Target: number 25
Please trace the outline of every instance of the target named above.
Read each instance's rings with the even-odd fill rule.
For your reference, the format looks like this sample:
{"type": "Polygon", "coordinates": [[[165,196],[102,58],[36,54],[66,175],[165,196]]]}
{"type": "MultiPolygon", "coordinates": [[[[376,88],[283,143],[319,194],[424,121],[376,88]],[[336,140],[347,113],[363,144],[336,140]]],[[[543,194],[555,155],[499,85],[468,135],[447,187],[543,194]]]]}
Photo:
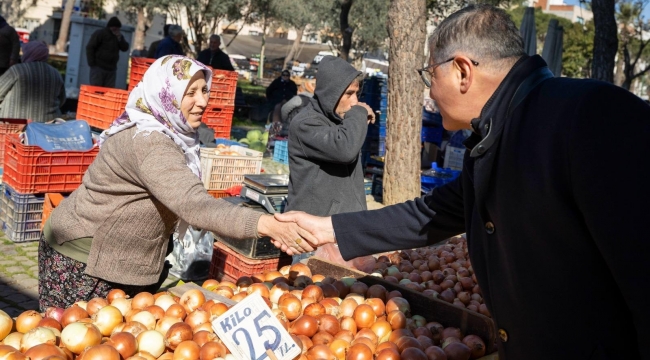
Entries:
{"type": "Polygon", "coordinates": [[[260,320],[265,317],[270,317],[271,315],[266,310],[261,313],[254,319],[254,323],[257,330],[258,336],[262,336],[264,331],[271,331],[274,333],[275,337],[272,343],[267,340],[265,343],[265,349],[269,349],[274,350],[279,346],[281,338],[279,331],[274,327],[269,325],[261,326],[260,328],[260,320]]]}

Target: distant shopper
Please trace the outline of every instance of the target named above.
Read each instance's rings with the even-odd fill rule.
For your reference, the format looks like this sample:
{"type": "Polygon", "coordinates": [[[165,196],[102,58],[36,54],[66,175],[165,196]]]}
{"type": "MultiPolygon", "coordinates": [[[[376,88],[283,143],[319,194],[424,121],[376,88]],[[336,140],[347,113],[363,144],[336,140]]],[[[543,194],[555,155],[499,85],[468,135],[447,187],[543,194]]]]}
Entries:
{"type": "Polygon", "coordinates": [[[89,42],[86,47],[86,52],[88,63],[90,67],[90,84],[94,86],[111,87],[115,87],[117,65],[120,51],[125,52],[129,50],[129,44],[124,38],[120,31],[121,27],[121,21],[116,17],[112,17],[108,22],[106,28],[97,30],[93,33],[89,42]]]}
{"type": "Polygon", "coordinates": [[[233,67],[229,56],[220,49],[221,43],[221,39],[219,35],[213,34],[210,38],[209,48],[204,50],[200,52],[197,58],[198,61],[215,69],[225,70],[230,71],[235,71],[234,67],[233,67]]]}
{"type": "Polygon", "coordinates": [[[166,37],[159,43],[154,56],[157,59],[167,55],[184,55],[184,52],[181,43],[184,33],[182,29],[179,25],[171,25],[169,28],[168,36],[166,37]]]}
{"type": "Polygon", "coordinates": [[[164,37],[163,39],[152,42],[148,50],[147,55],[148,58],[155,58],[155,55],[158,47],[161,41],[168,36],[169,26],[170,28],[171,24],[165,24],[163,28],[163,33],[164,37]]]}
{"type": "Polygon", "coordinates": [[[45,122],[61,116],[60,108],[66,99],[64,83],[58,71],[47,63],[49,52],[47,45],[43,42],[35,41],[23,45],[23,52],[22,63],[12,66],[4,75],[0,76],[0,118],[7,118],[30,119],[36,122],[45,122]]]}
{"type": "Polygon", "coordinates": [[[15,29],[7,23],[5,19],[0,15],[0,75],[7,71],[9,67],[15,64],[19,61],[20,41],[17,33],[15,29]]]}
{"type": "Polygon", "coordinates": [[[276,104],[280,103],[284,100],[288,100],[287,101],[297,94],[297,85],[290,78],[290,72],[287,70],[283,70],[280,77],[276,78],[268,87],[266,90],[266,97],[269,102],[272,106],[271,108],[275,107],[276,104]]]}

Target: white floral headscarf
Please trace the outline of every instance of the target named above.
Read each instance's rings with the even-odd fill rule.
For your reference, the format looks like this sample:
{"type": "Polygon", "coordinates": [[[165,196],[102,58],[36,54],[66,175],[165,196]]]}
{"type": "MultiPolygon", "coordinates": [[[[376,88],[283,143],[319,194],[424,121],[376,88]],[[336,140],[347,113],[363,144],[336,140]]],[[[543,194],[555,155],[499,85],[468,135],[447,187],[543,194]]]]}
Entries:
{"type": "Polygon", "coordinates": [[[201,178],[199,148],[200,144],[197,133],[187,122],[180,109],[182,99],[191,78],[199,71],[203,71],[209,89],[211,85],[212,71],[200,62],[184,56],[172,55],[162,57],[154,62],[145,73],[142,80],[131,92],[123,114],[114,121],[109,129],[105,130],[100,136],[99,147],[112,135],[136,125],[137,129],[136,134],[143,132],[145,136],[155,131],[165,134],[181,147],[185,155],[187,165],[195,175],[201,178]]]}

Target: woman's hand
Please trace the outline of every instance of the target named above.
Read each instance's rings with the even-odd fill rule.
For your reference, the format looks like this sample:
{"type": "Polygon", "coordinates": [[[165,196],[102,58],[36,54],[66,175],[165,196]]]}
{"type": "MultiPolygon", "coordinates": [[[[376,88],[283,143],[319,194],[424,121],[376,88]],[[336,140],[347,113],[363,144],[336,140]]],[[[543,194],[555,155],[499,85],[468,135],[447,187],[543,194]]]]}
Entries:
{"type": "Polygon", "coordinates": [[[271,215],[263,215],[258,222],[258,234],[261,236],[267,236],[271,237],[273,244],[287,254],[292,255],[314,251],[316,247],[312,244],[317,244],[318,240],[310,232],[299,227],[295,222],[282,222],[278,221],[271,215]]]}

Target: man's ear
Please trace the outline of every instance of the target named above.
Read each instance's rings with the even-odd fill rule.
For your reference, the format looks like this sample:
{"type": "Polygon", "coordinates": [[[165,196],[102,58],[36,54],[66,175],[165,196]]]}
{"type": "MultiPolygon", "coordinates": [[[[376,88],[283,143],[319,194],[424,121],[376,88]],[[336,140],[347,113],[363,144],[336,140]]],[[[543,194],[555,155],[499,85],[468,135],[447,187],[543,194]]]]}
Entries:
{"type": "Polygon", "coordinates": [[[474,74],[474,69],[472,66],[472,61],[468,58],[462,55],[455,58],[453,65],[458,72],[459,89],[463,94],[468,92],[472,84],[475,73],[474,74]]]}

